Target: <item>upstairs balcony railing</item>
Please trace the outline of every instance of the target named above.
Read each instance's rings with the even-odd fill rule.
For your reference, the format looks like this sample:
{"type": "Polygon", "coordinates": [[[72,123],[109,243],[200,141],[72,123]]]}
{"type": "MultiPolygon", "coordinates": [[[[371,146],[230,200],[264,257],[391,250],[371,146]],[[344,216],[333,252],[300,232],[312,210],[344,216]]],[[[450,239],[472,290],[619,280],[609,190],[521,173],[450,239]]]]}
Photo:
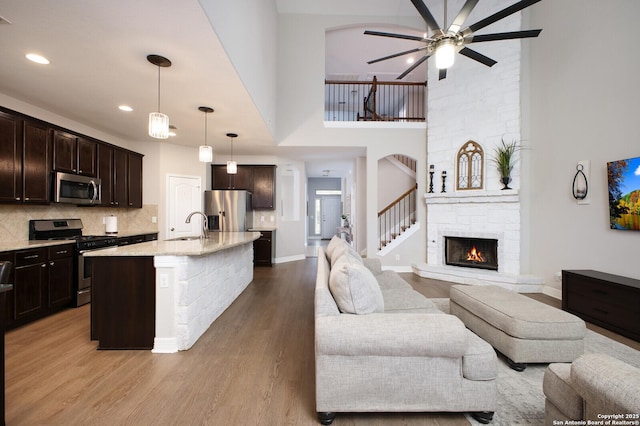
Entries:
{"type": "Polygon", "coordinates": [[[363,82],[359,81],[345,81],[325,80],[325,121],[381,121],[404,122],[425,122],[425,106],[426,82],[421,83],[411,82],[379,82],[375,76],[372,81],[363,82]]]}

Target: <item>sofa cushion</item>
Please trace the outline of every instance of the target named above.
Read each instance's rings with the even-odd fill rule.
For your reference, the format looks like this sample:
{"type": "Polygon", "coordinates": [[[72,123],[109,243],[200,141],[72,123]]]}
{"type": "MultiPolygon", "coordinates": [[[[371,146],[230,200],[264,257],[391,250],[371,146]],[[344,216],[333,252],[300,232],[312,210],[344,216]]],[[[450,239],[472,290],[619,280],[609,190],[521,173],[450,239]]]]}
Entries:
{"type": "Polygon", "coordinates": [[[384,311],[384,302],[380,288],[374,275],[362,263],[347,255],[340,258],[331,269],[329,281],[329,287],[332,294],[340,311],[344,313],[359,314],[365,314],[384,311]]]}
{"type": "Polygon", "coordinates": [[[443,313],[437,309],[435,305],[422,295],[411,288],[402,288],[382,288],[381,290],[384,302],[384,311],[388,313],[414,312],[431,313],[443,313]]]}

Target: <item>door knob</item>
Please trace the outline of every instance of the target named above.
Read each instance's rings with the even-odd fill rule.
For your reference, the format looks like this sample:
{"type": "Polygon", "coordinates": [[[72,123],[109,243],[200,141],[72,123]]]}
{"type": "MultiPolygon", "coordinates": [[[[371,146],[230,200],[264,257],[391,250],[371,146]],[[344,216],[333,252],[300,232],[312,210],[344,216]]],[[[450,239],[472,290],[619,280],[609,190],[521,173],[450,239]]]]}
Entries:
{"type": "Polygon", "coordinates": [[[175,231],[175,229],[173,226],[171,229],[170,227],[170,231],[173,231],[171,232],[175,231]]]}

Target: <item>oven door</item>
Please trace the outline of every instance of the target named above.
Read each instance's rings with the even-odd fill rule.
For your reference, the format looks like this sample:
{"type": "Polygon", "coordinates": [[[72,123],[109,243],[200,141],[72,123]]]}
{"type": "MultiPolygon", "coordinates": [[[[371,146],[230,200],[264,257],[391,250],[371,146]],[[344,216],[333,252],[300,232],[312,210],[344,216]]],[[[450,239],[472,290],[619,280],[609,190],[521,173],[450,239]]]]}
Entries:
{"type": "Polygon", "coordinates": [[[79,251],[77,260],[78,268],[78,286],[76,294],[76,306],[81,306],[91,302],[91,297],[91,258],[86,258],[82,255],[85,251],[79,251]]]}
{"type": "Polygon", "coordinates": [[[79,205],[101,204],[101,179],[82,176],[66,173],[57,172],[54,174],[53,191],[53,202],[62,203],[69,203],[79,205]]]}

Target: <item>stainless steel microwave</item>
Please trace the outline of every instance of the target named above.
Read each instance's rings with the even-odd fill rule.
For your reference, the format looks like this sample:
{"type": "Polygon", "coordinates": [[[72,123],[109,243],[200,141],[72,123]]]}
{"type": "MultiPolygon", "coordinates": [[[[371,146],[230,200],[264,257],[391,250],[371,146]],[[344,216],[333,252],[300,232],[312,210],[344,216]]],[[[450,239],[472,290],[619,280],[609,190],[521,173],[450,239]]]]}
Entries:
{"type": "Polygon", "coordinates": [[[53,187],[53,202],[62,203],[68,203],[82,205],[101,204],[101,181],[99,178],[89,177],[66,173],[54,172],[53,187]]]}

